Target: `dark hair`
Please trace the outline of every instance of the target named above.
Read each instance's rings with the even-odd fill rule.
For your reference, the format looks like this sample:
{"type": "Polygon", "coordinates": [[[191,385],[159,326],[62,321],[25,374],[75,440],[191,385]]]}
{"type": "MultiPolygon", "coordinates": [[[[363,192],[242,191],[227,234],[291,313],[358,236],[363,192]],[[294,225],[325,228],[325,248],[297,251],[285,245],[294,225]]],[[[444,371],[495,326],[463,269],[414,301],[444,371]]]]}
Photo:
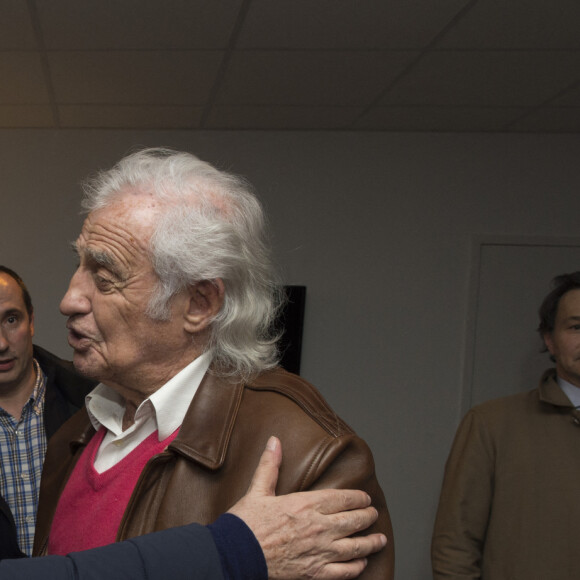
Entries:
{"type": "Polygon", "coordinates": [[[22,293],[22,297],[27,311],[30,318],[33,313],[33,307],[31,297],[29,292],[21,277],[14,271],[6,266],[0,265],[0,273],[4,273],[13,278],[20,288],[22,293]]]}
{"type": "MultiPolygon", "coordinates": [[[[580,289],[580,271],[567,274],[562,274],[553,278],[552,283],[553,289],[544,299],[539,309],[540,322],[537,330],[543,340],[545,334],[550,332],[554,329],[555,321],[560,300],[566,293],[572,290],[580,289]]],[[[545,352],[548,350],[545,344],[541,352],[545,352]]],[[[553,356],[549,357],[554,361],[553,356]]]]}

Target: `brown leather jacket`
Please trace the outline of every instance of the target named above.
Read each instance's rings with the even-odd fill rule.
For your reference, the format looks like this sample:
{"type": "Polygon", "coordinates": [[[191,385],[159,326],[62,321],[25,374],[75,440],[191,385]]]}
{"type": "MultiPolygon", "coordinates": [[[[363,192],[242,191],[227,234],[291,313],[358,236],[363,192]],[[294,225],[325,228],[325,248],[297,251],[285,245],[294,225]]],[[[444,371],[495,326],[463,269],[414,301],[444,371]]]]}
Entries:
{"type": "MultiPolygon", "coordinates": [[[[206,374],[191,404],[178,435],[165,451],[150,460],[140,476],[119,528],[117,541],[189,522],[210,523],[234,504],[246,491],[269,435],[277,435],[282,442],[283,458],[277,489],[278,494],[321,488],[358,488],[368,492],[381,516],[371,531],[383,531],[389,539],[387,549],[371,557],[362,578],[391,580],[394,575],[393,533],[385,500],[375,475],[373,458],[368,446],[336,415],[317,391],[307,381],[280,369],[263,374],[250,384],[234,383],[206,374]]],[[[51,440],[44,464],[35,539],[35,555],[45,554],[51,523],[58,499],[75,463],[94,432],[84,408],[68,421],[51,440]]]]}

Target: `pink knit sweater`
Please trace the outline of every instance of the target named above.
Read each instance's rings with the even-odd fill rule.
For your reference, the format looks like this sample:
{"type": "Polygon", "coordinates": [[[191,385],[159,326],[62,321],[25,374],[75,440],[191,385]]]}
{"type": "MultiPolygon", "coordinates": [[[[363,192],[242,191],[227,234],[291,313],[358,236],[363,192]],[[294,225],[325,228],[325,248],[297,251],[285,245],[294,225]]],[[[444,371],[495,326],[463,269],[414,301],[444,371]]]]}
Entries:
{"type": "Polygon", "coordinates": [[[118,528],[138,478],[148,460],[155,455],[162,452],[177,435],[178,430],[163,441],[158,441],[158,431],[154,432],[126,457],[109,469],[99,474],[94,467],[94,459],[106,432],[105,428],[101,428],[93,437],[79,459],[59,500],[51,529],[48,547],[48,554],[63,555],[67,553],[105,545],[115,541],[118,528]]]}

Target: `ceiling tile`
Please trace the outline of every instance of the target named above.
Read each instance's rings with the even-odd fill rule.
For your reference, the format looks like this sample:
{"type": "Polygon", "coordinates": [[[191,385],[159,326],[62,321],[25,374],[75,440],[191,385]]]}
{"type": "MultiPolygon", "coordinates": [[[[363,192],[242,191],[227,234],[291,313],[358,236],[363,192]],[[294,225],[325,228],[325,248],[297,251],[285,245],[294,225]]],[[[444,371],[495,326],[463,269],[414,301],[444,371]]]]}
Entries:
{"type": "Polygon", "coordinates": [[[463,132],[500,131],[512,120],[522,115],[522,109],[516,108],[453,107],[421,106],[408,107],[400,106],[375,107],[353,125],[353,128],[365,130],[372,129],[377,130],[400,131],[459,131],[463,132]]]}
{"type": "Polygon", "coordinates": [[[533,113],[510,126],[510,131],[547,133],[554,132],[571,132],[576,133],[580,132],[580,107],[544,107],[537,110],[533,113]]]}
{"type": "Polygon", "coordinates": [[[219,104],[253,105],[257,104],[351,106],[364,106],[374,99],[389,82],[394,78],[416,57],[415,53],[405,51],[388,53],[369,51],[353,52],[331,51],[310,52],[306,51],[274,51],[270,52],[242,51],[233,55],[217,100],[219,104]]]}
{"type": "Polygon", "coordinates": [[[57,102],[61,104],[131,104],[200,105],[206,103],[223,54],[219,52],[178,51],[158,52],[134,52],[55,52],[48,55],[57,102]]]}
{"type": "Polygon", "coordinates": [[[13,50],[32,49],[36,48],[36,42],[28,8],[28,3],[21,0],[0,0],[0,50],[5,50],[9,49],[13,50]]]}
{"type": "Polygon", "coordinates": [[[0,105],[0,128],[49,128],[54,127],[54,121],[51,108],[47,105],[28,105],[6,106],[0,105]]]}
{"type": "Polygon", "coordinates": [[[426,104],[472,106],[535,106],[554,96],[577,79],[580,69],[580,52],[572,51],[525,52],[503,51],[440,51],[426,54],[407,75],[398,82],[381,100],[381,105],[408,104],[426,104]]]}
{"type": "Polygon", "coordinates": [[[0,101],[6,126],[152,128],[159,128],[320,129],[461,131],[514,130],[561,131],[576,127],[574,107],[580,107],[580,0],[227,0],[0,0],[0,101]],[[60,117],[52,119],[57,106],[60,117]]]}
{"type": "Polygon", "coordinates": [[[0,82],[0,104],[16,105],[21,104],[47,104],[49,99],[43,75],[40,57],[36,52],[0,52],[0,78],[4,82],[0,82]]]}
{"type": "Polygon", "coordinates": [[[199,125],[203,109],[199,107],[135,106],[102,106],[98,105],[82,106],[62,106],[58,108],[61,128],[130,128],[169,129],[197,129],[199,125]]]}
{"type": "Polygon", "coordinates": [[[217,106],[212,109],[204,128],[212,129],[216,128],[223,129],[276,129],[280,130],[289,129],[329,129],[348,128],[363,110],[359,108],[336,107],[258,106],[217,106]]]}
{"type": "Polygon", "coordinates": [[[569,106],[576,106],[580,107],[580,85],[577,84],[565,91],[561,95],[550,102],[549,105],[557,107],[562,106],[564,107],[569,106]]]}
{"type": "Polygon", "coordinates": [[[486,0],[473,3],[473,7],[441,40],[438,46],[448,48],[509,49],[537,49],[542,48],[565,49],[580,49],[580,3],[576,0],[486,0]]]}
{"type": "Polygon", "coordinates": [[[242,48],[315,49],[375,49],[394,48],[413,49],[425,47],[470,0],[441,0],[435,1],[411,0],[254,0],[251,4],[242,29],[237,46],[242,48]]]}
{"type": "Polygon", "coordinates": [[[169,49],[219,49],[227,47],[241,4],[240,0],[51,0],[37,3],[39,16],[45,44],[48,49],[94,50],[99,49],[144,49],[148,50],[169,49]]]}

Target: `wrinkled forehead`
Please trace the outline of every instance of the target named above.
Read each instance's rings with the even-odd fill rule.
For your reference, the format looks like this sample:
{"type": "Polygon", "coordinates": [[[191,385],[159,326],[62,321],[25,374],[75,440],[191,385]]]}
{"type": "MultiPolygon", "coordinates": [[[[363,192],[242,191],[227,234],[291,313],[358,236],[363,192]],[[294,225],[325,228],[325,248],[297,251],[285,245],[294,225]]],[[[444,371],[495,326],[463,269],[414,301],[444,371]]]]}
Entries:
{"type": "Polygon", "coordinates": [[[98,223],[112,228],[119,227],[133,229],[137,232],[141,233],[152,228],[157,218],[166,204],[149,193],[131,188],[127,188],[117,193],[114,197],[110,198],[106,205],[90,212],[87,216],[86,224],[98,223]]]}
{"type": "Polygon", "coordinates": [[[80,234],[74,246],[78,253],[93,257],[100,256],[98,262],[104,264],[108,261],[122,263],[126,268],[132,263],[142,263],[145,258],[149,261],[149,243],[153,232],[156,219],[160,212],[160,204],[152,196],[127,194],[117,197],[104,207],[91,211],[86,217],[80,234]]]}

